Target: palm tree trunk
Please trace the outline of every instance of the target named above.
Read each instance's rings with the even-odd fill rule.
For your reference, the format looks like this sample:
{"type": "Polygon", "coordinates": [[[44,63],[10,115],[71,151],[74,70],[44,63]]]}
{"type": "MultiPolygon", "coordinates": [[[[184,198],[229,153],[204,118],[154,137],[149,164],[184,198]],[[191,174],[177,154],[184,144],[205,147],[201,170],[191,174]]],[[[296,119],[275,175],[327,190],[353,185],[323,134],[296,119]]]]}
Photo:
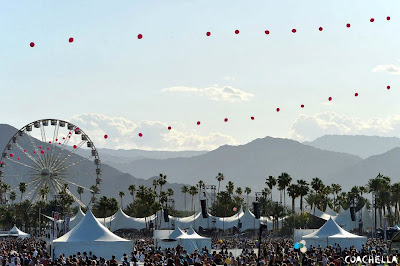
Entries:
{"type": "Polygon", "coordinates": [[[192,205],[191,210],[193,213],[194,203],[194,195],[192,195],[192,205]]]}
{"type": "Polygon", "coordinates": [[[303,197],[301,194],[300,199],[300,208],[302,214],[303,212],[303,197]]]}
{"type": "Polygon", "coordinates": [[[185,211],[187,211],[187,205],[186,202],[187,204],[186,195],[188,193],[184,193],[184,201],[185,207],[185,211]]]}
{"type": "Polygon", "coordinates": [[[292,197],[292,211],[294,214],[295,210],[295,199],[296,198],[292,197]]]}
{"type": "Polygon", "coordinates": [[[280,190],[280,203],[282,203],[282,190],[280,190]]]}
{"type": "Polygon", "coordinates": [[[219,182],[218,189],[218,193],[216,194],[219,194],[220,188],[220,182],[222,181],[217,181],[219,182]]]}

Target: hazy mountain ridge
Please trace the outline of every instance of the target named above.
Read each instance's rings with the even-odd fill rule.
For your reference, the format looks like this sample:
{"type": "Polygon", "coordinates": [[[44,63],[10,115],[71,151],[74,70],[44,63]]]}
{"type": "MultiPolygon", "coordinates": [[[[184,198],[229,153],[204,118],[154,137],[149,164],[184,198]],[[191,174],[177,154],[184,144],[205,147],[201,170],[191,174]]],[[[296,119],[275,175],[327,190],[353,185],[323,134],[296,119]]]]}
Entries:
{"type": "Polygon", "coordinates": [[[130,172],[134,175],[144,178],[149,177],[161,172],[167,175],[172,182],[185,183],[195,184],[200,178],[208,184],[216,184],[215,176],[220,172],[224,173],[226,179],[223,187],[227,181],[234,181],[237,186],[249,186],[254,190],[261,190],[260,186],[264,187],[265,178],[269,175],[277,176],[282,172],[287,172],[292,175],[294,179],[302,179],[310,180],[316,176],[326,180],[332,175],[363,160],[357,156],[336,152],[326,151],[302,144],[293,140],[267,137],[262,139],[257,139],[247,144],[236,146],[225,145],[215,150],[202,155],[196,156],[189,158],[177,158],[161,160],[149,159],[145,159],[134,161],[131,165],[130,172]]]}
{"type": "Polygon", "coordinates": [[[309,142],[302,143],[308,145],[325,150],[340,152],[356,155],[364,159],[374,155],[377,155],[385,153],[393,149],[393,148],[400,147],[400,138],[394,137],[365,136],[365,135],[326,135],[309,142]]]}

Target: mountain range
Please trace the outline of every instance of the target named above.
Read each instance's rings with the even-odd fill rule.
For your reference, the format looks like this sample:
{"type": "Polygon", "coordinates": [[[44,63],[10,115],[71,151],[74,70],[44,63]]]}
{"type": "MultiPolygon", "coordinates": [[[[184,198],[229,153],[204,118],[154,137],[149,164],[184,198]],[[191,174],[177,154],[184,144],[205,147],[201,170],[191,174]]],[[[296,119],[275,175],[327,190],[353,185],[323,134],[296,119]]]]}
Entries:
{"type": "MultiPolygon", "coordinates": [[[[167,188],[173,188],[175,192],[175,202],[177,209],[184,209],[183,195],[180,191],[183,184],[195,185],[201,179],[207,184],[218,185],[216,177],[219,172],[224,174],[225,180],[220,183],[223,190],[228,181],[233,181],[236,186],[250,187],[253,192],[261,191],[265,186],[265,178],[270,175],[277,176],[283,172],[289,173],[293,179],[304,179],[308,181],[315,177],[321,178],[325,184],[340,183],[345,191],[349,189],[354,185],[361,185],[365,184],[379,173],[390,176],[395,183],[399,180],[400,169],[398,166],[400,159],[399,139],[395,138],[360,136],[324,136],[312,142],[302,143],[289,139],[267,137],[254,140],[246,144],[235,146],[225,145],[211,151],[195,151],[177,152],[99,149],[99,155],[102,160],[103,178],[101,194],[118,198],[118,191],[124,191],[126,195],[123,199],[125,206],[130,200],[128,189],[129,184],[152,186],[152,181],[161,173],[167,175],[167,188]]],[[[89,188],[91,181],[80,177],[93,162],[89,161],[79,165],[70,172],[72,182],[79,182],[89,188]]],[[[18,130],[8,125],[0,125],[0,147],[4,147],[11,137],[18,130]]],[[[83,201],[87,202],[89,198],[89,193],[83,193],[83,201]]],[[[82,159],[79,153],[73,155],[76,160],[82,159]]]]}

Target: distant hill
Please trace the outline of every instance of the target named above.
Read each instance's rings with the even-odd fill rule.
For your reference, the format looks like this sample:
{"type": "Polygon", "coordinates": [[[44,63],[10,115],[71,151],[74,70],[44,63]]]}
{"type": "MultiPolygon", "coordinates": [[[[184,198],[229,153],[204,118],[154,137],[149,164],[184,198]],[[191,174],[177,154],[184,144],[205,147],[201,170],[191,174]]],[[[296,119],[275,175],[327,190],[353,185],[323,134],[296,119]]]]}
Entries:
{"type": "Polygon", "coordinates": [[[372,156],[349,167],[333,175],[328,181],[338,183],[345,187],[351,187],[357,185],[359,186],[367,184],[368,180],[375,177],[380,173],[387,176],[391,177],[392,183],[400,182],[400,148],[395,148],[380,155],[376,155],[372,156]]]}
{"type": "MultiPolygon", "coordinates": [[[[103,162],[112,166],[120,171],[129,173],[129,164],[136,160],[145,159],[164,159],[184,157],[190,157],[207,153],[207,151],[149,151],[136,149],[126,150],[121,149],[117,150],[107,149],[103,148],[99,150],[103,162]]],[[[77,153],[82,155],[85,153],[81,153],[77,153]]]]}
{"type": "Polygon", "coordinates": [[[396,147],[400,147],[400,138],[394,137],[384,137],[372,136],[354,135],[356,136],[348,135],[326,135],[315,140],[311,142],[305,142],[303,143],[317,148],[325,150],[346,153],[356,155],[364,159],[374,155],[382,154],[396,147]]]}
{"type": "Polygon", "coordinates": [[[227,179],[221,185],[225,186],[227,181],[234,181],[235,184],[242,187],[249,186],[255,191],[260,191],[265,185],[265,178],[269,175],[277,176],[282,172],[288,172],[295,179],[301,179],[309,180],[317,176],[325,180],[337,172],[352,166],[363,160],[360,157],[343,153],[334,152],[321,150],[289,139],[283,139],[267,137],[262,139],[257,139],[244,145],[234,146],[230,146],[226,145],[202,155],[196,156],[189,158],[174,158],[161,160],[153,159],[147,159],[137,160],[130,164],[128,170],[131,174],[143,178],[151,177],[159,173],[163,173],[167,175],[169,180],[173,182],[195,184],[200,178],[208,184],[218,184],[215,178],[218,172],[222,172],[227,179]]]}

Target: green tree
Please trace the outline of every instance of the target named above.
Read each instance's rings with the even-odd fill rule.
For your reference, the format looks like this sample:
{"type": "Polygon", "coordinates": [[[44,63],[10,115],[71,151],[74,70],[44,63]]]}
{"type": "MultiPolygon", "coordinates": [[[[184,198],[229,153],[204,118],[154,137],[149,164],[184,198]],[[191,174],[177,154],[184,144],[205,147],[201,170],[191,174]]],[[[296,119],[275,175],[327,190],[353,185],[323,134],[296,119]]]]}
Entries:
{"type": "Polygon", "coordinates": [[[185,211],[187,211],[187,201],[186,196],[188,192],[189,194],[189,187],[185,185],[183,187],[182,185],[181,191],[184,195],[184,199],[185,211]]]}
{"type": "Polygon", "coordinates": [[[22,202],[23,195],[26,191],[27,190],[27,186],[25,182],[21,182],[20,184],[19,182],[19,190],[21,193],[21,197],[20,201],[22,202]]]}
{"type": "MultiPolygon", "coordinates": [[[[271,198],[272,196],[272,192],[273,186],[274,188],[277,182],[276,178],[272,176],[269,176],[266,180],[265,184],[267,185],[271,192],[271,198]]],[[[282,199],[281,200],[282,202],[282,199]]]]}
{"type": "Polygon", "coordinates": [[[80,186],[77,188],[77,192],[79,195],[80,202],[82,200],[81,197],[81,196],[84,192],[84,188],[80,186]]]}
{"type": "Polygon", "coordinates": [[[249,200],[249,195],[251,192],[252,191],[250,187],[245,187],[246,199],[246,205],[248,208],[249,202],[248,203],[249,200]]]}
{"type": "Polygon", "coordinates": [[[217,174],[216,178],[218,182],[218,195],[220,191],[220,184],[225,178],[225,177],[222,173],[218,173],[218,176],[217,174]]]}
{"type": "Polygon", "coordinates": [[[198,195],[198,191],[196,186],[191,186],[189,190],[189,193],[192,197],[192,206],[191,210],[193,213],[194,209],[194,197],[197,193],[198,195]]]}
{"type": "Polygon", "coordinates": [[[12,202],[12,204],[13,204],[17,196],[17,194],[13,191],[12,190],[9,197],[12,202]]]}
{"type": "Polygon", "coordinates": [[[136,186],[133,184],[131,184],[128,188],[129,191],[131,196],[132,196],[132,203],[135,199],[136,186]]]}
{"type": "Polygon", "coordinates": [[[320,208],[321,207],[316,205],[319,205],[317,200],[318,196],[319,193],[323,193],[322,192],[325,186],[324,185],[321,179],[317,177],[316,177],[312,179],[311,184],[312,189],[315,191],[315,201],[313,207],[314,205],[314,214],[315,212],[315,208],[318,207],[320,208]]]}
{"type": "Polygon", "coordinates": [[[230,194],[228,195],[232,195],[234,191],[234,183],[231,181],[229,181],[226,187],[226,191],[230,194]]]}
{"type": "Polygon", "coordinates": [[[119,194],[120,200],[121,208],[123,208],[123,204],[122,199],[124,195],[125,197],[125,193],[122,191],[120,191],[119,194]]]}
{"type": "Polygon", "coordinates": [[[290,184],[292,179],[289,174],[284,172],[279,176],[278,177],[278,182],[277,180],[278,186],[279,191],[280,189],[281,195],[280,201],[282,204],[282,192],[283,190],[284,206],[286,206],[286,200],[285,202],[286,194],[286,189],[290,184]]]}
{"type": "Polygon", "coordinates": [[[299,187],[299,185],[297,184],[291,184],[287,189],[289,197],[293,198],[292,199],[292,212],[295,213],[295,199],[300,196],[299,187]]]}
{"type": "Polygon", "coordinates": [[[303,211],[303,198],[308,194],[309,190],[308,184],[305,180],[299,179],[301,180],[297,180],[299,190],[300,202],[300,209],[302,213],[303,211]]]}

